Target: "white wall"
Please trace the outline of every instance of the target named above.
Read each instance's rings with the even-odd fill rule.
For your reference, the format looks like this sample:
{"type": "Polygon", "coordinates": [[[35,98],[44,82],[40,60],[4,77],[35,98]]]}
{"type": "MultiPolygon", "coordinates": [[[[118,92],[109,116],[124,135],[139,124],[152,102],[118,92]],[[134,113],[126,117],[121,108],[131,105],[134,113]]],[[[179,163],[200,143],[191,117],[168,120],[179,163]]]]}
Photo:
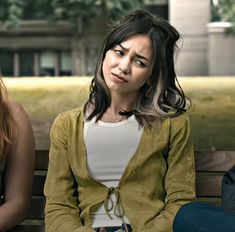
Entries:
{"type": "Polygon", "coordinates": [[[189,75],[195,76],[196,75],[208,75],[208,61],[207,57],[208,47],[208,38],[207,25],[210,20],[210,0],[169,0],[169,18],[170,22],[180,33],[183,38],[183,46],[181,51],[177,59],[176,68],[177,74],[182,76],[189,75]]]}
{"type": "Polygon", "coordinates": [[[227,35],[226,32],[226,28],[230,27],[229,23],[223,22],[220,22],[216,23],[212,23],[208,24],[209,39],[208,54],[208,60],[209,74],[212,75],[235,75],[235,36],[227,35]]]}

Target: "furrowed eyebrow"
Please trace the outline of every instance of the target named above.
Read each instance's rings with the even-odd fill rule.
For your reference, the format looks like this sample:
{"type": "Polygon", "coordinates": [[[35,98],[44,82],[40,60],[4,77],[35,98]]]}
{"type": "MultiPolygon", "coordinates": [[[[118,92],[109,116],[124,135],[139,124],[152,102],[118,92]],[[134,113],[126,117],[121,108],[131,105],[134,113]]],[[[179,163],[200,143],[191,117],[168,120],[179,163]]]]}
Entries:
{"type": "MultiPolygon", "coordinates": [[[[135,53],[135,56],[139,58],[143,59],[149,62],[150,62],[147,58],[137,53],[135,53]]],[[[124,51],[128,52],[130,50],[126,48],[122,45],[120,44],[119,44],[116,45],[120,46],[124,51]]]]}

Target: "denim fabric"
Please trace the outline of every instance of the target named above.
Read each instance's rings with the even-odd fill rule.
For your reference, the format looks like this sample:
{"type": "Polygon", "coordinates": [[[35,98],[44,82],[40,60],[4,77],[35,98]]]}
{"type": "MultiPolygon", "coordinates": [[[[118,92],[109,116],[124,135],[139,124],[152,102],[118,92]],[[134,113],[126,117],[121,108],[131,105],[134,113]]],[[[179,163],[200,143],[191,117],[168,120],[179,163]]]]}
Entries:
{"type": "MultiPolygon", "coordinates": [[[[106,231],[109,232],[125,232],[125,227],[123,223],[121,227],[105,227],[106,231]]],[[[130,225],[127,225],[128,231],[129,232],[133,231],[132,230],[130,225]]],[[[99,229],[101,228],[95,228],[95,231],[98,232],[99,232],[99,229]]]]}
{"type": "Polygon", "coordinates": [[[235,232],[235,217],[233,214],[226,212],[221,208],[208,203],[196,202],[191,202],[181,207],[176,216],[173,225],[173,231],[176,232],[231,232],[235,232]]]}
{"type": "MultiPolygon", "coordinates": [[[[105,228],[107,232],[112,232],[121,231],[121,227],[107,227],[105,228]]],[[[95,228],[95,231],[98,232],[99,232],[99,229],[101,228],[95,228]]]]}

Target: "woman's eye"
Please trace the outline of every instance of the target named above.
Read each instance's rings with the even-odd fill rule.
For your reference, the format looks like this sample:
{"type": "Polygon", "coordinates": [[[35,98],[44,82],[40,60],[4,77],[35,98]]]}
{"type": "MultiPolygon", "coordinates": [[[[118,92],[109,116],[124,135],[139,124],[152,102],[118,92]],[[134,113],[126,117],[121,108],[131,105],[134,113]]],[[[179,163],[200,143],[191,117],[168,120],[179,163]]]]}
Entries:
{"type": "Polygon", "coordinates": [[[121,50],[116,49],[113,51],[117,54],[122,56],[123,54],[124,56],[124,52],[121,50]]]}
{"type": "Polygon", "coordinates": [[[143,62],[139,60],[135,60],[135,62],[138,66],[145,67],[146,66],[144,62],[143,64],[143,62]]]}

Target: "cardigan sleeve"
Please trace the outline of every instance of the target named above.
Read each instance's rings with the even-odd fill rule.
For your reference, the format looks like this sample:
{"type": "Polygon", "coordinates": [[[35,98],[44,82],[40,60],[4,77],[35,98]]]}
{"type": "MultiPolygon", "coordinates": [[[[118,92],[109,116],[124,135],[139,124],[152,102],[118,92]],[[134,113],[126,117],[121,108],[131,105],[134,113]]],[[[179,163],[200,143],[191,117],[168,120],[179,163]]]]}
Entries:
{"type": "Polygon", "coordinates": [[[147,228],[145,228],[145,232],[169,232],[173,231],[172,227],[175,216],[180,207],[185,204],[195,199],[195,165],[193,148],[191,135],[190,130],[190,122],[187,114],[183,114],[183,115],[170,119],[170,139],[168,155],[167,162],[168,167],[167,172],[165,178],[165,189],[166,193],[165,202],[165,207],[157,217],[152,220],[147,228]]]}
{"type": "Polygon", "coordinates": [[[78,201],[77,184],[71,170],[69,161],[68,156],[68,146],[69,142],[68,129],[69,117],[65,114],[60,114],[55,120],[52,126],[50,135],[51,141],[49,156],[49,163],[48,172],[45,184],[44,191],[46,197],[45,216],[45,228],[47,232],[88,232],[95,231],[91,228],[84,227],[80,216],[80,211],[78,207],[78,201]]]}

